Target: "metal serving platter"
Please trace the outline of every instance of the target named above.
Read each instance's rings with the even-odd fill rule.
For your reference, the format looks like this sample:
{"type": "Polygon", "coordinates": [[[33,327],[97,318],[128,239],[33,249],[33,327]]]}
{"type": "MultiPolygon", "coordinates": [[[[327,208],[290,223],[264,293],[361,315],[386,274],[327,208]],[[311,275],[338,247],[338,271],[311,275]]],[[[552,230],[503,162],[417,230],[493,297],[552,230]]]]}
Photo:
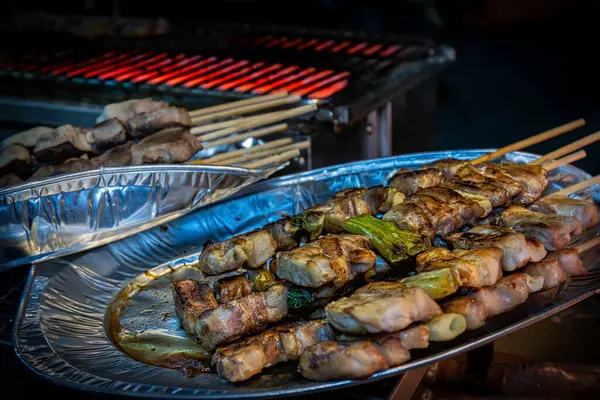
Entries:
{"type": "MultiPolygon", "coordinates": [[[[229,199],[199,209],[176,220],[92,250],[36,264],[32,267],[17,317],[13,338],[18,356],[33,373],[56,383],[84,390],[124,395],[163,398],[230,398],[275,397],[342,388],[392,376],[470,350],[550,316],[593,295],[600,289],[600,254],[594,249],[583,254],[583,261],[590,272],[587,276],[575,278],[556,290],[532,295],[526,303],[510,313],[489,319],[483,328],[463,334],[453,341],[433,344],[428,350],[412,351],[412,360],[404,365],[377,373],[368,379],[357,381],[314,382],[304,379],[296,372],[294,362],[269,368],[246,383],[230,384],[209,372],[188,379],[177,371],[138,362],[123,352],[111,339],[109,307],[123,298],[123,289],[131,282],[146,284],[161,275],[172,276],[197,257],[202,243],[208,239],[223,239],[261,226],[286,214],[293,214],[324,200],[334,192],[344,188],[382,184],[393,170],[402,167],[413,167],[445,157],[472,159],[491,150],[465,151],[422,153],[346,164],[264,181],[240,191],[229,199]]],[[[155,286],[136,293],[135,304],[121,323],[125,328],[140,335],[147,331],[178,338],[185,337],[179,328],[168,292],[164,287],[155,286]]],[[[551,174],[550,192],[589,178],[588,174],[572,166],[565,166],[551,174]]],[[[513,153],[508,158],[520,162],[529,162],[538,156],[524,153],[513,153]]],[[[584,195],[599,199],[600,192],[589,190],[584,195]]],[[[599,234],[587,231],[587,236],[599,234]]]]}
{"type": "Polygon", "coordinates": [[[107,168],[63,175],[7,188],[0,191],[0,270],[62,256],[102,245],[174,219],[195,209],[227,197],[241,189],[273,174],[278,166],[255,170],[243,168],[220,166],[170,165],[138,166],[107,168]]]}

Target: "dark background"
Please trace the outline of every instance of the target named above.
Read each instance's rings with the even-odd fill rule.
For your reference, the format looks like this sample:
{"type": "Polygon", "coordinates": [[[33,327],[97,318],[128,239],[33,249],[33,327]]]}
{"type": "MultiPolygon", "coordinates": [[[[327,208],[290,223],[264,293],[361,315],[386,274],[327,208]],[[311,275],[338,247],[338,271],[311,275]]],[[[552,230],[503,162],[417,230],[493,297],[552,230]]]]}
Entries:
{"type": "MultiPolygon", "coordinates": [[[[598,32],[599,2],[595,1],[398,1],[230,1],[188,2],[171,0],[166,2],[121,1],[118,9],[121,16],[163,16],[169,19],[191,19],[213,21],[257,22],[280,25],[294,25],[363,30],[375,33],[400,33],[426,36],[454,47],[457,52],[457,61],[442,71],[439,79],[437,125],[435,149],[499,147],[578,118],[586,118],[587,125],[577,131],[531,148],[532,152],[545,153],[600,129],[600,93],[598,32]]],[[[58,395],[64,398],[74,396],[86,398],[91,395],[61,390],[32,377],[17,362],[10,347],[0,345],[2,365],[0,384],[0,398],[28,398],[37,395],[58,395]]],[[[2,7],[59,12],[111,15],[115,2],[87,1],[34,1],[3,3],[2,7]]],[[[594,175],[600,173],[600,143],[587,147],[588,157],[576,164],[594,175]]],[[[534,335],[540,347],[544,340],[543,331],[534,335]]],[[[571,358],[582,349],[570,348],[571,358]]],[[[561,338],[553,346],[561,346],[561,338]]],[[[419,150],[433,150],[426,146],[419,150]]],[[[402,136],[393,139],[402,142],[402,136]]]]}

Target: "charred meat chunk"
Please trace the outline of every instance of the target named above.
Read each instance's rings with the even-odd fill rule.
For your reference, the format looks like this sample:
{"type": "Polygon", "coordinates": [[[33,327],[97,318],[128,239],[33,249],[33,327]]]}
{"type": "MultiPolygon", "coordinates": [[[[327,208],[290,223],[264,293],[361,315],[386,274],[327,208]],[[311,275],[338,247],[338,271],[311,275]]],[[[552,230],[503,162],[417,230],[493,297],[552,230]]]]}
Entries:
{"type": "Polygon", "coordinates": [[[10,172],[22,179],[28,177],[31,173],[33,169],[33,160],[28,149],[21,145],[15,144],[11,144],[4,148],[0,152],[0,176],[8,175],[10,172]]]}
{"type": "Polygon", "coordinates": [[[185,331],[190,334],[195,334],[196,325],[199,318],[205,311],[215,309],[218,305],[217,301],[215,298],[213,291],[207,283],[203,283],[190,279],[177,281],[172,284],[176,313],[185,331]]]}
{"type": "Polygon", "coordinates": [[[197,138],[190,133],[188,129],[180,128],[172,128],[163,130],[148,136],[132,146],[131,151],[133,165],[172,163],[181,163],[187,161],[202,148],[197,138]]]}
{"type": "Polygon", "coordinates": [[[191,125],[191,120],[186,109],[175,107],[166,107],[147,112],[139,113],[126,121],[127,131],[128,136],[132,138],[141,138],[162,130],[172,128],[189,128],[191,125]]]}
{"type": "Polygon", "coordinates": [[[90,130],[87,128],[78,128],[71,125],[63,125],[55,129],[50,135],[42,137],[36,144],[33,150],[37,160],[41,162],[46,162],[59,163],[68,159],[82,155],[84,153],[91,153],[93,150],[93,140],[89,134],[90,130]]]}
{"type": "Polygon", "coordinates": [[[399,171],[390,179],[389,186],[397,191],[409,196],[415,193],[420,189],[436,186],[442,183],[442,174],[440,170],[435,168],[424,168],[426,169],[412,170],[403,169],[399,171]]]}
{"type": "Polygon", "coordinates": [[[69,159],[62,163],[50,165],[45,165],[39,168],[27,181],[37,180],[53,176],[90,170],[95,168],[93,164],[90,160],[86,153],[80,157],[69,159]]]}

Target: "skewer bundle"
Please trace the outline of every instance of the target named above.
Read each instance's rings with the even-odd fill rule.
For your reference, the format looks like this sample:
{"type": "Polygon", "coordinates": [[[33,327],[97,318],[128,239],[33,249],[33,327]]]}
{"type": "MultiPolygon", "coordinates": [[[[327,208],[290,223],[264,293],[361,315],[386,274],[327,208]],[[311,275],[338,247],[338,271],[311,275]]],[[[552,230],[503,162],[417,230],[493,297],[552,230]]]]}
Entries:
{"type": "MultiPolygon", "coordinates": [[[[57,128],[37,127],[14,135],[4,140],[0,149],[0,172],[2,176],[0,187],[20,183],[24,180],[38,179],[59,174],[92,169],[105,166],[120,166],[159,163],[185,163],[202,148],[211,148],[239,143],[249,138],[261,138],[286,131],[288,127],[283,121],[316,110],[316,103],[278,111],[261,112],[265,110],[297,103],[301,97],[279,93],[191,111],[171,106],[165,102],[148,99],[132,100],[107,105],[93,127],[83,128],[66,125],[57,128]],[[257,112],[261,114],[249,116],[244,115],[257,112]],[[243,117],[219,121],[234,116],[243,117]]],[[[218,155],[219,165],[237,165],[248,168],[260,168],[272,163],[283,162],[299,156],[301,151],[310,147],[309,141],[293,144],[286,140],[255,147],[218,155]]],[[[212,164],[212,158],[196,160],[190,164],[212,164]]]]}
{"type": "MultiPolygon", "coordinates": [[[[306,378],[320,380],[366,377],[375,372],[401,364],[410,358],[408,349],[426,347],[429,341],[451,340],[466,329],[474,329],[484,323],[486,318],[509,311],[526,300],[529,294],[556,285],[571,276],[585,272],[573,256],[600,243],[598,237],[575,250],[561,249],[547,254],[550,242],[522,235],[518,226],[482,227],[469,231],[465,237],[472,241],[477,234],[486,236],[489,243],[497,239],[497,245],[485,244],[470,250],[459,246],[454,252],[441,247],[428,250],[427,237],[415,232],[402,231],[393,224],[366,215],[384,212],[410,201],[413,194],[406,196],[384,186],[366,189],[349,189],[336,194],[327,204],[314,207],[298,215],[282,219],[253,232],[205,247],[198,260],[198,266],[205,274],[212,275],[247,267],[246,278],[250,286],[267,281],[271,273],[284,281],[297,301],[299,287],[312,288],[312,296],[327,301],[335,291],[352,283],[360,273],[366,281],[376,280],[375,255],[365,243],[365,237],[390,262],[389,255],[399,249],[407,255],[422,253],[417,257],[418,275],[393,282],[376,282],[360,288],[352,295],[328,304],[325,309],[327,320],[300,322],[293,326],[281,326],[218,348],[212,359],[219,375],[232,381],[244,380],[258,373],[266,366],[290,359],[299,359],[299,370],[306,378]],[[528,257],[517,265],[506,260],[511,245],[503,238],[521,240],[528,257]],[[249,370],[234,369],[234,365],[246,365],[250,347],[254,352],[264,348],[264,362],[254,362],[249,370]],[[452,297],[449,303],[435,303],[456,292],[462,286],[478,290],[467,296],[452,297]],[[286,335],[303,339],[304,346],[288,352],[285,346],[286,335]],[[310,233],[309,242],[301,248],[295,235],[302,230],[310,233]],[[345,231],[353,233],[316,239],[323,233],[341,233],[345,231]],[[276,254],[270,270],[258,268],[276,254]],[[343,335],[337,336],[326,329],[327,322],[343,335]],[[235,260],[224,258],[227,251],[240,255],[235,260]],[[269,358],[270,347],[285,349],[269,358]],[[348,359],[362,359],[361,365],[349,363],[348,359]],[[508,300],[500,305],[495,301],[501,297],[508,300]],[[496,235],[481,232],[496,229],[496,235]],[[504,277],[502,271],[517,271],[504,277]],[[380,251],[387,247],[391,252],[380,251]]],[[[545,217],[549,226],[575,224],[567,236],[596,225],[598,212],[595,206],[581,203],[575,204],[595,215],[580,222],[573,216],[563,215],[559,207],[556,217],[541,207],[561,206],[556,201],[564,194],[570,194],[599,182],[597,177],[571,190],[538,199],[541,193],[521,200],[530,203],[537,199],[536,208],[524,209],[533,218],[545,217]]],[[[585,157],[585,152],[579,149],[592,141],[588,139],[552,153],[561,159],[552,160],[547,157],[527,168],[533,171],[547,171],[585,157]],[[545,168],[536,168],[535,164],[544,163],[545,168]]],[[[214,320],[222,310],[230,309],[232,303],[216,304],[203,314],[201,320],[214,320]]],[[[201,323],[203,338],[219,336],[218,329],[201,323]]],[[[523,145],[511,146],[510,152],[542,140],[539,135],[523,145]]],[[[218,340],[209,342],[209,349],[225,343],[218,340]]],[[[271,285],[280,286],[281,282],[271,278],[271,285]]],[[[448,181],[461,178],[448,176],[448,181]]],[[[511,201],[518,200],[514,192],[511,201]]],[[[462,205],[470,200],[465,196],[462,205]]],[[[279,321],[276,317],[267,323],[279,321]]],[[[561,128],[562,134],[570,129],[561,128]]]]}

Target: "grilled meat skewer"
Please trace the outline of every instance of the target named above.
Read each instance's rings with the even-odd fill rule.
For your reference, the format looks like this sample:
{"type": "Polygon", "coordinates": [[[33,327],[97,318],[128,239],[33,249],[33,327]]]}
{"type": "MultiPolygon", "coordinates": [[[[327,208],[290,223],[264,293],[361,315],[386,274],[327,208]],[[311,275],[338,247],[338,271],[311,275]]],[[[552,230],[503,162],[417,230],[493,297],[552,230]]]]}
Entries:
{"type": "Polygon", "coordinates": [[[2,148],[5,148],[12,144],[21,146],[25,147],[29,149],[33,149],[38,141],[43,138],[51,135],[54,130],[54,128],[43,126],[38,126],[24,131],[22,131],[10,136],[2,141],[2,148]]]}
{"type": "Polygon", "coordinates": [[[580,222],[582,230],[590,229],[598,224],[598,208],[592,201],[570,198],[567,196],[551,196],[540,199],[527,208],[533,211],[540,212],[547,215],[571,216],[576,218],[580,222]]]}
{"type": "Polygon", "coordinates": [[[576,276],[585,275],[587,272],[579,257],[577,249],[564,249],[559,251],[549,253],[544,259],[538,262],[527,265],[523,270],[524,273],[534,276],[541,276],[544,280],[543,291],[552,288],[564,282],[571,276],[576,276]]]}
{"type": "Polygon", "coordinates": [[[503,211],[501,215],[501,220],[502,224],[517,231],[541,241],[546,249],[551,251],[560,250],[570,243],[572,237],[580,234],[582,230],[580,222],[574,217],[561,215],[547,215],[519,206],[511,206],[503,211]]]}
{"type": "Polygon", "coordinates": [[[218,304],[210,287],[206,284],[188,280],[177,282],[173,289],[177,313],[186,332],[194,335],[198,343],[205,349],[212,350],[221,344],[231,342],[249,333],[262,331],[266,328],[267,324],[279,321],[287,315],[287,289],[284,285],[276,284],[263,291],[246,295],[244,290],[235,293],[241,296],[231,300],[223,296],[223,304],[218,304]]]}
{"type": "Polygon", "coordinates": [[[166,107],[146,112],[139,113],[124,121],[127,128],[127,136],[130,138],[138,138],[145,137],[154,133],[165,129],[182,127],[187,128],[191,127],[192,123],[188,113],[186,109],[175,107],[166,107]]]}
{"type": "Polygon", "coordinates": [[[405,328],[413,322],[428,320],[442,313],[438,304],[427,295],[425,291],[417,287],[408,287],[399,281],[394,282],[375,282],[358,289],[350,297],[343,297],[328,304],[325,308],[327,318],[332,325],[341,332],[352,334],[363,334],[398,331],[405,328]]]}
{"type": "Polygon", "coordinates": [[[427,348],[429,343],[429,330],[425,325],[420,325],[401,332],[388,333],[375,335],[366,339],[350,341],[328,341],[317,344],[304,351],[300,357],[298,370],[305,378],[318,381],[342,379],[359,379],[368,377],[377,372],[400,365],[410,360],[409,350],[417,348],[427,348]]]}
{"type": "Polygon", "coordinates": [[[440,269],[448,268],[457,271],[462,287],[479,288],[495,284],[502,276],[501,260],[503,256],[503,252],[500,248],[494,247],[484,247],[472,250],[457,250],[451,251],[443,247],[436,247],[420,254],[416,257],[418,273],[440,269]]]}
{"type": "Polygon", "coordinates": [[[375,266],[376,256],[370,249],[371,245],[368,239],[358,235],[342,234],[344,235],[332,235],[308,243],[304,246],[287,252],[280,252],[276,254],[276,275],[280,278],[301,286],[316,288],[332,282],[337,288],[354,279],[357,273],[363,273],[375,266]]]}
{"type": "Polygon", "coordinates": [[[28,149],[22,145],[16,144],[11,144],[0,150],[0,177],[7,175],[12,173],[21,179],[28,177],[34,169],[34,161],[28,149]]]}
{"type": "Polygon", "coordinates": [[[527,239],[525,235],[506,228],[482,225],[478,225],[465,232],[455,232],[443,238],[453,249],[474,249],[492,246],[500,248],[503,252],[502,261],[502,269],[505,271],[513,271],[524,266],[530,262],[536,262],[541,260],[546,255],[546,251],[541,243],[533,243],[534,239],[527,239]]]}
{"type": "Polygon", "coordinates": [[[259,373],[265,368],[279,363],[298,359],[305,350],[313,345],[334,339],[334,334],[332,329],[325,319],[301,321],[284,324],[226,346],[218,348],[212,358],[212,363],[215,367],[219,376],[231,382],[237,382],[244,381],[259,373]]]}
{"type": "Polygon", "coordinates": [[[487,318],[508,312],[525,302],[530,294],[541,290],[544,283],[543,277],[536,277],[518,272],[502,278],[498,283],[493,286],[483,288],[472,294],[456,297],[444,303],[443,308],[445,313],[455,313],[463,315],[467,322],[467,329],[470,330],[476,329],[484,325],[487,318]]]}
{"type": "Polygon", "coordinates": [[[154,101],[150,98],[146,98],[144,99],[134,99],[116,103],[112,103],[105,106],[100,116],[97,118],[96,123],[100,123],[109,119],[116,118],[123,122],[135,117],[138,114],[151,112],[163,108],[170,107],[169,103],[162,101],[154,101]]]}

